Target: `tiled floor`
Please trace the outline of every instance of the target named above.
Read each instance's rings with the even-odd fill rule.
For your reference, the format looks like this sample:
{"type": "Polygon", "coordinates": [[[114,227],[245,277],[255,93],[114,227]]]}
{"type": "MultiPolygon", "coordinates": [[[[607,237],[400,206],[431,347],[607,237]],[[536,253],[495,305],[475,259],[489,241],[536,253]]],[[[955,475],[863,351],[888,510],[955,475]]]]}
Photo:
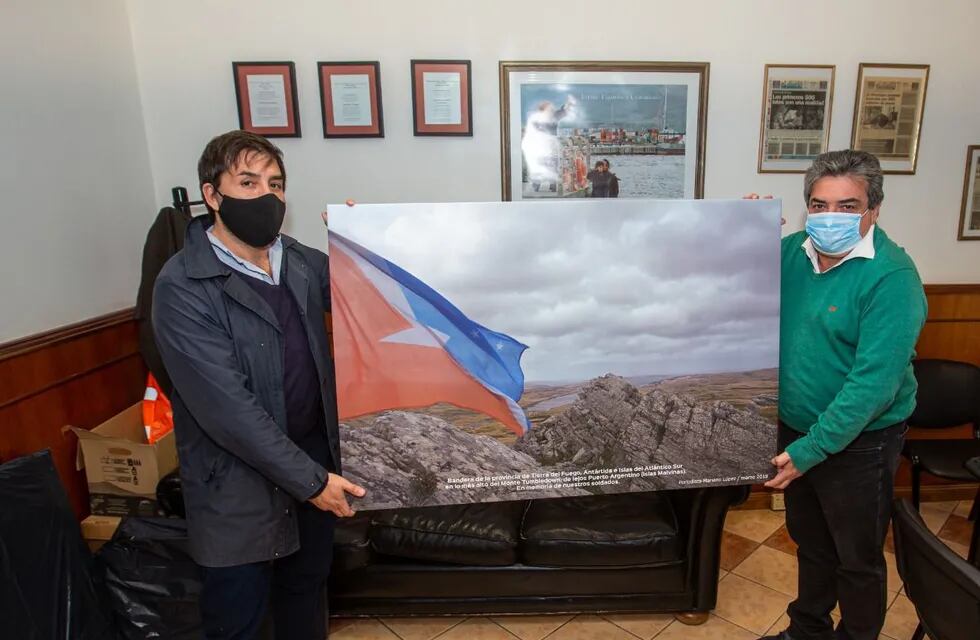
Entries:
{"type": "MultiPolygon", "coordinates": [[[[788,625],[785,609],[796,593],[797,573],[794,544],[786,531],[784,513],[765,510],[730,512],[726,522],[722,546],[721,573],[717,607],[703,626],[685,626],[670,615],[617,615],[539,616],[333,620],[330,640],[652,640],[754,640],[765,633],[775,633],[788,625]]],[[[966,556],[972,526],[966,519],[971,501],[923,503],[922,514],[927,525],[961,556],[966,556]]],[[[918,623],[912,603],[901,592],[890,533],[886,545],[886,558],[889,568],[889,608],[881,639],[886,640],[909,640],[918,623]]]]}

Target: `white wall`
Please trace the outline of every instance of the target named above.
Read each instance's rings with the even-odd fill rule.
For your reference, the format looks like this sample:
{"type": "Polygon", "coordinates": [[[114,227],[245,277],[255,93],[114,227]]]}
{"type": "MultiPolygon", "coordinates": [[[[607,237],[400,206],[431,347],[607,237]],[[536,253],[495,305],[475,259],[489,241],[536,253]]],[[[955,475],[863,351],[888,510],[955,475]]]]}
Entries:
{"type": "Polygon", "coordinates": [[[139,278],[140,252],[155,202],[133,56],[129,21],[123,0],[83,2],[72,0],[4,0],[0,8],[0,145],[0,197],[2,216],[0,263],[1,342],[132,306],[139,278]]]}
{"type": "Polygon", "coordinates": [[[927,283],[980,282],[980,243],[955,241],[967,144],[980,142],[980,59],[975,53],[975,38],[980,29],[980,4],[974,0],[831,0],[805,5],[774,0],[680,2],[539,0],[460,1],[422,0],[234,2],[230,0],[149,2],[128,0],[157,202],[165,203],[174,184],[196,187],[195,162],[208,137],[238,126],[230,62],[234,60],[293,60],[296,64],[303,139],[280,139],[290,176],[288,230],[310,245],[324,243],[317,213],[323,204],[353,198],[363,202],[497,200],[500,196],[498,60],[687,60],[711,62],[705,197],[733,197],[752,190],[784,197],[789,231],[801,227],[801,175],[760,175],[755,173],[764,63],[821,63],[838,65],[830,147],[843,149],[849,142],[858,62],[904,62],[932,64],[917,176],[886,176],[882,225],[913,254],[927,283]],[[380,60],[386,139],[323,140],[315,63],[319,60],[380,60]],[[474,138],[416,138],[412,135],[409,65],[410,58],[460,58],[473,60],[474,138]]]}
{"type": "Polygon", "coordinates": [[[748,191],[770,192],[785,199],[789,231],[801,226],[800,175],[759,175],[755,172],[763,64],[768,62],[837,64],[837,83],[830,146],[842,149],[849,141],[857,67],[860,61],[932,64],[917,176],[887,176],[882,225],[912,253],[928,283],[980,282],[980,242],[955,242],[966,144],[980,144],[980,58],[973,53],[980,28],[980,4],[973,0],[865,0],[827,0],[805,11],[782,0],[718,0],[684,3],[612,0],[601,3],[567,0],[514,1],[380,0],[355,3],[289,0],[278,2],[100,0],[96,2],[5,0],[0,6],[0,84],[4,88],[0,102],[0,192],[3,196],[0,266],[0,342],[127,307],[134,302],[142,241],[158,207],[169,200],[169,187],[180,183],[194,190],[196,158],[210,136],[238,126],[230,66],[232,60],[295,60],[304,138],[279,140],[290,168],[290,231],[309,244],[323,244],[317,212],[324,203],[353,197],[363,202],[497,200],[500,192],[499,113],[497,67],[498,60],[692,60],[712,63],[707,141],[706,197],[730,197],[748,191]],[[321,137],[316,60],[381,60],[386,138],[379,140],[325,140],[321,137]],[[473,62],[474,138],[414,138],[411,125],[409,58],[470,58],[473,62]]]}

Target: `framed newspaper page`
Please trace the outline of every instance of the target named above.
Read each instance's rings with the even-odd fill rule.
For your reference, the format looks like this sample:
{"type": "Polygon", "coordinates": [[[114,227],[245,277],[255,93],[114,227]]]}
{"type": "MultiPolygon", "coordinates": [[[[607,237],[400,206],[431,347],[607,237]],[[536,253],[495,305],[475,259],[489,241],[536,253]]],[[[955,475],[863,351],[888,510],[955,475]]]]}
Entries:
{"type": "Polygon", "coordinates": [[[876,155],[881,163],[883,173],[900,174],[915,174],[917,157],[930,65],[860,63],[859,68],[851,142],[851,148],[863,150],[876,155]]]}
{"type": "Polygon", "coordinates": [[[961,211],[958,235],[958,240],[980,240],[980,145],[969,145],[967,151],[966,164],[961,211]]]}
{"type": "Polygon", "coordinates": [[[835,65],[797,65],[767,64],[765,68],[758,165],[758,173],[804,173],[816,156],[828,150],[834,89],[835,65]]]}
{"type": "Polygon", "coordinates": [[[500,66],[502,200],[546,200],[588,197],[682,199],[703,198],[703,191],[709,64],[696,62],[527,62],[501,61],[500,66]]]}

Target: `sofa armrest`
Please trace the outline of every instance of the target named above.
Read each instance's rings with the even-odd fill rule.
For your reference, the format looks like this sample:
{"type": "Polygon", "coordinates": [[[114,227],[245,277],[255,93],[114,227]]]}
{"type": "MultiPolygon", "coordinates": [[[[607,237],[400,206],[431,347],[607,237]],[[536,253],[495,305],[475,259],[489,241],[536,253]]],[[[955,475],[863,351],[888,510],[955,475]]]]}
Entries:
{"type": "Polygon", "coordinates": [[[717,586],[720,564],[720,547],[725,518],[729,508],[743,503],[749,496],[751,486],[743,485],[676,490],[669,492],[678,521],[678,525],[686,540],[686,551],[688,562],[688,582],[696,596],[695,609],[708,612],[715,607],[717,596],[717,586]]]}
{"type": "Polygon", "coordinates": [[[332,574],[338,574],[368,566],[372,560],[373,555],[368,534],[371,521],[371,512],[362,512],[351,518],[338,519],[335,530],[332,574]]]}

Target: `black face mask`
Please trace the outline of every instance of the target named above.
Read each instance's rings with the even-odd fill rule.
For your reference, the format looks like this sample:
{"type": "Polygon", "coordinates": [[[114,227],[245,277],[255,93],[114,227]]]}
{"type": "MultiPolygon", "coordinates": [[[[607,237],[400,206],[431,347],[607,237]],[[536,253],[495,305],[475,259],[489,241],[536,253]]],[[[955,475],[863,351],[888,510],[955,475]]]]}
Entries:
{"type": "Polygon", "coordinates": [[[247,199],[233,198],[216,191],[223,198],[218,212],[223,223],[241,241],[255,248],[264,248],[274,242],[281,229],[285,213],[285,203],[271,192],[257,198],[247,199]]]}

